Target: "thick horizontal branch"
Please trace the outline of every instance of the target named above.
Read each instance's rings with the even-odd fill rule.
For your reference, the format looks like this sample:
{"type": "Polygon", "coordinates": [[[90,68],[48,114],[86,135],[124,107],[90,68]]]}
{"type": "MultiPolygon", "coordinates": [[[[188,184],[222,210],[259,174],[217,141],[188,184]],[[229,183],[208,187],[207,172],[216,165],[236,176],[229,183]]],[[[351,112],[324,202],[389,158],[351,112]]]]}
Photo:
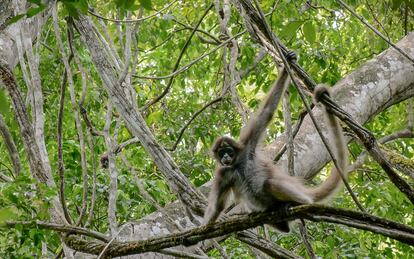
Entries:
{"type": "MultiPolygon", "coordinates": [[[[128,255],[160,250],[161,249],[181,245],[189,246],[204,240],[259,226],[265,223],[274,223],[302,218],[318,222],[324,221],[325,222],[337,223],[373,232],[414,246],[414,228],[392,221],[365,213],[330,207],[319,205],[302,205],[283,210],[261,213],[255,213],[230,216],[228,220],[205,226],[195,228],[182,232],[144,240],[121,242],[114,242],[108,246],[105,255],[111,257],[128,255]]],[[[82,252],[93,254],[99,254],[106,245],[105,243],[90,241],[86,241],[76,237],[70,236],[65,240],[69,247],[82,252]]]]}

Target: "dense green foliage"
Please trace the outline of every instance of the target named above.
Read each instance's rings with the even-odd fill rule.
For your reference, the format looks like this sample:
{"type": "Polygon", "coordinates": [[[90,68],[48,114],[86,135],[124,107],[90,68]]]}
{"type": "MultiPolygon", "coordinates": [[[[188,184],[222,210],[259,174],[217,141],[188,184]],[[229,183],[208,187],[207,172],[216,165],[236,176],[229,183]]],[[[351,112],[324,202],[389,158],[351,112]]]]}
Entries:
{"type": "MultiPolygon", "coordinates": [[[[302,1],[261,1],[264,12],[268,13],[277,2],[276,9],[267,18],[273,30],[289,48],[295,50],[300,57],[300,63],[316,82],[333,84],[367,60],[389,47],[386,43],[351,15],[329,0],[312,1],[319,8],[311,8],[302,1]]],[[[160,14],[139,24],[133,51],[138,65],[131,83],[138,94],[137,103],[140,108],[161,93],[169,83],[170,78],[154,80],[139,77],[144,76],[164,76],[174,72],[174,66],[195,25],[209,4],[205,1],[179,1],[160,14]]],[[[147,123],[160,143],[168,149],[173,146],[183,125],[203,106],[220,95],[223,85],[223,52],[226,56],[229,50],[222,48],[208,55],[174,78],[169,92],[162,100],[143,112],[147,123]]],[[[238,135],[242,121],[228,95],[223,100],[208,108],[190,124],[177,147],[171,154],[184,174],[198,187],[209,180],[214,166],[209,154],[209,147],[216,137],[223,134],[238,135]]],[[[48,220],[49,198],[57,194],[57,190],[36,185],[30,174],[24,149],[7,94],[0,90],[0,110],[16,142],[23,165],[22,173],[11,182],[0,182],[0,222],[7,220],[48,220]]],[[[412,247],[381,236],[334,224],[308,223],[308,231],[312,237],[311,242],[317,255],[323,258],[409,258],[414,252],[412,247]]],[[[56,182],[58,183],[57,132],[60,86],[64,71],[51,20],[43,28],[37,49],[40,60],[39,68],[42,82],[44,100],[46,145],[56,182]]],[[[389,180],[377,164],[368,161],[363,168],[352,175],[350,182],[363,205],[373,214],[414,226],[413,206],[389,180]]],[[[348,2],[357,12],[395,43],[406,34],[404,14],[407,10],[407,27],[409,32],[413,28],[414,2],[406,0],[366,1],[353,0],[348,2]]],[[[169,4],[162,0],[116,1],[84,0],[62,0],[59,9],[61,33],[65,40],[67,25],[64,16],[71,15],[77,18],[77,13],[88,14],[88,5],[102,17],[133,20],[141,9],[145,18],[169,4]],[[133,15],[127,15],[127,11],[132,11],[133,15]]],[[[71,216],[76,219],[79,213],[83,190],[80,148],[69,94],[67,90],[64,110],[63,127],[66,197],[71,216]]],[[[29,258],[40,256],[43,241],[52,252],[57,252],[61,247],[59,236],[55,232],[18,226],[9,230],[0,230],[0,258],[29,258]]],[[[87,75],[87,93],[84,105],[90,120],[97,130],[104,128],[108,98],[86,47],[75,32],[75,46],[87,75]]],[[[118,184],[117,216],[119,224],[144,217],[156,209],[139,194],[133,175],[120,159],[116,159],[119,171],[118,184]]],[[[94,136],[93,149],[87,148],[87,158],[89,178],[89,198],[92,191],[92,170],[97,167],[97,198],[90,228],[102,232],[108,231],[107,214],[109,175],[99,165],[99,156],[106,151],[104,138],[94,136]]],[[[146,189],[162,206],[176,199],[149,156],[139,144],[132,144],[122,151],[136,170],[146,189]]],[[[277,71],[271,58],[266,57],[241,82],[237,89],[242,101],[253,111],[276,77],[277,71]]],[[[219,37],[221,32],[214,6],[202,22],[199,29],[207,33],[198,32],[194,35],[178,66],[182,67],[213,49],[216,45],[205,43],[219,37]]],[[[380,114],[367,126],[379,139],[407,126],[407,102],[403,102],[380,114]]],[[[236,69],[243,70],[249,68],[258,52],[258,47],[246,33],[236,39],[240,50],[236,69]]],[[[308,256],[298,233],[282,236],[274,233],[271,239],[280,245],[302,256],[308,256]]],[[[232,258],[250,258],[254,256],[247,247],[234,239],[229,239],[223,244],[232,258]]],[[[414,155],[414,142],[410,139],[400,139],[386,146],[409,159],[414,155]]],[[[12,165],[4,144],[0,137],[0,171],[12,178],[12,165]]],[[[244,29],[244,22],[233,7],[228,27],[234,36],[244,29]]],[[[122,60],[125,38],[119,38],[116,23],[106,22],[122,60]]],[[[116,117],[111,126],[111,132],[119,131],[118,142],[122,143],[132,137],[122,122],[118,126],[116,117]]],[[[282,113],[278,112],[269,132],[269,139],[274,139],[284,128],[282,113]]],[[[291,89],[292,116],[295,121],[304,108],[295,90],[291,89]]],[[[333,205],[348,208],[356,207],[350,197],[343,192],[334,201],[333,205]]],[[[82,87],[80,71],[72,60],[77,97],[80,102],[82,87]]],[[[21,68],[15,70],[22,91],[27,91],[21,68]]],[[[34,15],[44,5],[31,0],[34,7],[27,12],[26,16],[34,15]]],[[[352,143],[351,150],[354,157],[363,151],[359,145],[352,143]]],[[[210,255],[220,256],[215,249],[210,255]]],[[[125,31],[125,22],[119,27],[125,31]]],[[[65,41],[67,54],[70,49],[65,41]]],[[[83,128],[86,135],[87,128],[84,123],[83,128]]],[[[103,28],[96,22],[98,29],[103,28]]]]}

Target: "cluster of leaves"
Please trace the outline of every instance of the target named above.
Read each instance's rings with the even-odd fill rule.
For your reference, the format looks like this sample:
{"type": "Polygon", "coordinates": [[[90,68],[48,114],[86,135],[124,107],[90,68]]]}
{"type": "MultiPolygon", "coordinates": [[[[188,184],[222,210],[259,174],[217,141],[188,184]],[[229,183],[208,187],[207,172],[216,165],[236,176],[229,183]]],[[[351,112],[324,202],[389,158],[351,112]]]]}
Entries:
{"type": "MultiPolygon", "coordinates": [[[[7,221],[33,221],[37,220],[48,221],[50,216],[48,211],[51,205],[50,202],[56,195],[56,190],[49,188],[42,184],[36,184],[34,180],[26,173],[18,176],[13,183],[0,183],[0,225],[2,225],[7,221]]],[[[45,230],[34,228],[30,229],[20,224],[8,230],[2,230],[2,234],[0,238],[0,257],[5,258],[24,258],[39,257],[42,246],[42,241],[50,243],[50,247],[58,247],[59,243],[56,235],[50,235],[45,230]]]]}

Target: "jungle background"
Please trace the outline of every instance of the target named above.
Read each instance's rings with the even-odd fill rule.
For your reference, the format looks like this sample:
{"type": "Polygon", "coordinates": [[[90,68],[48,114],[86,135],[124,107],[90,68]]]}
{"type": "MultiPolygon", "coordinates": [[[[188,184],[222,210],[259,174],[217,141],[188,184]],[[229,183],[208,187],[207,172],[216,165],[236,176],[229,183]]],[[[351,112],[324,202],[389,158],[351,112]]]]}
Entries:
{"type": "MultiPolygon", "coordinates": [[[[0,207],[0,258],[62,258],[130,255],[134,258],[188,257],[261,258],[271,257],[292,258],[410,258],[414,253],[413,185],[414,181],[413,101],[414,89],[414,36],[408,33],[413,30],[414,0],[292,1],[241,1],[85,0],[44,1],[38,0],[5,0],[0,3],[0,207]],[[257,221],[253,230],[231,233],[245,229],[248,218],[240,219],[239,229],[223,228],[183,238],[159,239],[196,228],[206,204],[206,197],[215,166],[209,150],[215,139],[222,135],[237,136],[277,77],[285,47],[296,52],[300,58],[297,65],[309,76],[307,80],[293,64],[291,72],[295,79],[267,131],[266,148],[277,164],[315,184],[324,179],[334,165],[330,163],[323,168],[331,159],[315,129],[301,97],[303,93],[308,106],[312,103],[311,90],[316,82],[334,86],[333,100],[356,121],[351,121],[339,110],[349,143],[350,175],[348,181],[351,192],[345,188],[328,203],[331,207],[342,209],[333,212],[349,216],[333,222],[329,217],[297,216],[306,219],[296,223],[291,233],[283,235],[257,221]],[[356,221],[362,215],[371,215],[394,222],[375,225],[379,221],[367,216],[365,223],[356,221]],[[151,246],[143,240],[148,238],[159,240],[151,246]],[[198,242],[212,237],[221,237],[209,242],[198,242]],[[361,214],[347,214],[343,211],[354,211],[361,214]]],[[[323,208],[316,207],[315,215],[324,212],[323,208]]],[[[317,122],[322,118],[315,107],[317,122]]]]}

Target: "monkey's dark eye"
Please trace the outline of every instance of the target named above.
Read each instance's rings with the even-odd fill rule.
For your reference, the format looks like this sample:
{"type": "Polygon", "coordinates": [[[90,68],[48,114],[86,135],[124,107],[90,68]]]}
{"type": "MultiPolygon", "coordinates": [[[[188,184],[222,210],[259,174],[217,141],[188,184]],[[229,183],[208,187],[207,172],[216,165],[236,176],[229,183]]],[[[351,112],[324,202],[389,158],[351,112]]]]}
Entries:
{"type": "Polygon", "coordinates": [[[226,154],[231,157],[235,156],[234,155],[234,149],[231,147],[225,147],[227,148],[223,148],[218,151],[218,154],[221,159],[225,154],[226,154]]]}

